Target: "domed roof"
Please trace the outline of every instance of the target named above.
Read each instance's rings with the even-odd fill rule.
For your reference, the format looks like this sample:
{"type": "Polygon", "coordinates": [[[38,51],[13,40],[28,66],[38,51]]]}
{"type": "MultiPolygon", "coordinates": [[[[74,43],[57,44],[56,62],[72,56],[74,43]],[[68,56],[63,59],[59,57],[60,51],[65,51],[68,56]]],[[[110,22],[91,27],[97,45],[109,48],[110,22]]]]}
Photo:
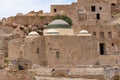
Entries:
{"type": "Polygon", "coordinates": [[[38,36],[40,34],[35,31],[32,31],[27,35],[30,36],[38,36]]]}
{"type": "Polygon", "coordinates": [[[47,28],[71,28],[69,24],[65,21],[60,19],[57,19],[48,24],[47,28]]]}
{"type": "Polygon", "coordinates": [[[78,33],[81,34],[88,34],[90,33],[86,30],[82,30],[78,33]]]}
{"type": "Polygon", "coordinates": [[[65,21],[60,19],[56,19],[58,20],[55,20],[48,24],[51,25],[57,25],[61,24],[66,25],[70,25],[65,21]]]}
{"type": "Polygon", "coordinates": [[[82,30],[77,34],[80,36],[91,36],[91,32],[90,34],[87,30],[82,30]]]}
{"type": "Polygon", "coordinates": [[[58,34],[60,33],[56,30],[54,29],[50,29],[46,31],[45,34],[58,34]]]}

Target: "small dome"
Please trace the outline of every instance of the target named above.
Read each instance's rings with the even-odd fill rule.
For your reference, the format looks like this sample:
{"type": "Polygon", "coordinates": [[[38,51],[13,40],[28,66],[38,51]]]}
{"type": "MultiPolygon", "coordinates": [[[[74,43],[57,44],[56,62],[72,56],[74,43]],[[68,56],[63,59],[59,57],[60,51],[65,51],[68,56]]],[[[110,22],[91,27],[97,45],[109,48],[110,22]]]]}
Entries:
{"type": "Polygon", "coordinates": [[[40,34],[35,31],[33,31],[29,33],[28,36],[38,36],[40,34]]]}
{"type": "Polygon", "coordinates": [[[65,21],[60,19],[56,19],[58,20],[55,20],[48,24],[47,28],[71,28],[71,26],[65,21]]]}
{"type": "Polygon", "coordinates": [[[91,32],[90,34],[87,30],[82,30],[77,34],[80,36],[91,36],[91,32]]]}
{"type": "Polygon", "coordinates": [[[88,34],[90,33],[86,30],[82,30],[78,33],[81,34],[88,34]]]}
{"type": "Polygon", "coordinates": [[[56,30],[54,29],[50,29],[46,31],[45,34],[58,34],[60,33],[56,30]]]}

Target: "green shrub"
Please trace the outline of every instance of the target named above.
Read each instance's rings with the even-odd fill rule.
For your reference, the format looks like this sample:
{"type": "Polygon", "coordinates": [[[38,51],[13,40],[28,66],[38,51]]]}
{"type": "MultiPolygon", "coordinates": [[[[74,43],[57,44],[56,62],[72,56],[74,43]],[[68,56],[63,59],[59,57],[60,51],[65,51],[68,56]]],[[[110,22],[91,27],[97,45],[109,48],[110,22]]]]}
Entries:
{"type": "Polygon", "coordinates": [[[10,61],[10,59],[9,58],[5,58],[4,61],[5,63],[9,63],[10,61]]]}

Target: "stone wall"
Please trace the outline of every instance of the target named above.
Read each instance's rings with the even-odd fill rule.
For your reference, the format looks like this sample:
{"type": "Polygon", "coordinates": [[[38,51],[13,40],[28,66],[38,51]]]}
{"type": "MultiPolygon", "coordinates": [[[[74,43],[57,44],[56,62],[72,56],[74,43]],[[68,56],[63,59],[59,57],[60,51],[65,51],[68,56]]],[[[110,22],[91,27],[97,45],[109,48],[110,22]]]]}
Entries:
{"type": "MultiPolygon", "coordinates": [[[[87,26],[79,26],[75,28],[74,32],[76,32],[76,35],[72,36],[42,36],[30,38],[21,39],[17,39],[10,41],[9,46],[9,57],[13,59],[16,59],[20,57],[21,56],[26,59],[30,60],[33,64],[37,64],[47,66],[45,65],[59,67],[68,66],[72,66],[90,64],[97,64],[100,55],[108,55],[108,59],[109,59],[109,55],[119,55],[120,53],[119,34],[118,27],[117,27],[110,25],[89,25],[87,26]],[[75,36],[82,30],[86,30],[92,34],[92,37],[85,37],[75,36]],[[104,54],[102,54],[100,48],[100,44],[104,44],[104,54]],[[88,62],[88,58],[90,59],[88,62]],[[92,43],[87,43],[90,42],[92,43]],[[102,36],[101,34],[102,32],[102,36]],[[19,51],[18,49],[19,47],[19,51]]],[[[115,60],[117,59],[113,57],[115,60]]],[[[108,62],[107,64],[109,64],[108,62]]]]}
{"type": "Polygon", "coordinates": [[[3,49],[2,49],[5,57],[9,56],[8,55],[8,45],[9,41],[15,38],[19,37],[19,35],[16,35],[12,33],[14,29],[12,27],[8,27],[4,26],[0,28],[0,37],[1,43],[1,47],[3,47],[3,49]]]}
{"type": "Polygon", "coordinates": [[[97,58],[99,54],[97,52],[97,43],[95,38],[91,37],[87,37],[71,36],[44,36],[46,37],[39,36],[39,37],[31,39],[26,39],[25,42],[20,39],[16,39],[11,41],[9,44],[9,57],[14,60],[22,56],[24,58],[31,61],[33,64],[37,64],[45,66],[48,64],[48,66],[58,67],[69,66],[74,66],[82,64],[95,64],[97,60],[97,58]],[[22,43],[24,42],[24,46],[22,43]],[[91,43],[86,43],[89,42],[91,43]]]}
{"type": "Polygon", "coordinates": [[[31,60],[32,63],[34,64],[38,64],[44,66],[48,65],[47,64],[46,60],[47,60],[45,52],[46,52],[45,46],[45,42],[43,41],[45,41],[43,36],[40,36],[36,38],[31,39],[33,40],[27,39],[25,41],[24,51],[25,53],[25,58],[31,60]]]}
{"type": "Polygon", "coordinates": [[[7,18],[6,24],[7,23],[14,23],[26,26],[32,25],[38,27],[43,27],[43,25],[48,24],[50,21],[51,23],[51,21],[53,17],[54,16],[28,16],[24,15],[26,16],[16,16],[7,18]]]}
{"type": "Polygon", "coordinates": [[[105,56],[101,56],[100,55],[99,60],[100,65],[119,65],[120,63],[120,56],[118,55],[103,55],[105,56]]]}
{"type": "Polygon", "coordinates": [[[16,38],[18,39],[14,39],[9,42],[8,47],[8,54],[9,58],[13,60],[17,59],[21,57],[24,57],[24,49],[23,51],[24,47],[24,39],[20,38],[16,38]]]}
{"type": "Polygon", "coordinates": [[[74,27],[74,31],[76,35],[78,34],[80,30],[86,30],[92,34],[92,36],[96,37],[97,39],[98,48],[97,46],[98,49],[98,53],[99,51],[99,45],[100,43],[104,43],[106,48],[106,54],[119,54],[120,50],[119,37],[120,33],[119,35],[118,27],[116,27],[112,25],[88,25],[86,26],[74,27]],[[100,36],[101,31],[103,33],[103,37],[100,36]]]}
{"type": "Polygon", "coordinates": [[[48,64],[48,66],[54,66],[58,67],[73,66],[91,64],[91,65],[96,63],[98,55],[100,55],[97,52],[97,48],[96,39],[92,37],[82,37],[78,36],[80,37],[76,36],[47,36],[45,37],[46,53],[48,64]],[[88,43],[89,42],[91,43],[88,43]]]}
{"type": "Polygon", "coordinates": [[[9,54],[9,58],[13,60],[15,60],[19,58],[21,58],[29,60],[33,63],[32,64],[46,65],[45,50],[44,51],[45,46],[42,44],[44,44],[44,40],[43,39],[45,38],[42,37],[40,37],[36,39],[32,38],[33,39],[28,38],[30,39],[26,38],[27,39],[20,38],[12,40],[9,42],[9,52],[8,50],[9,54]]]}
{"type": "Polygon", "coordinates": [[[96,21],[102,22],[106,22],[110,20],[111,18],[111,7],[109,2],[105,1],[101,1],[99,2],[98,0],[98,2],[94,0],[92,1],[87,0],[89,1],[79,0],[78,1],[78,2],[70,4],[71,5],[51,5],[51,13],[54,14],[64,14],[68,16],[73,20],[73,24],[76,25],[76,24],[79,25],[85,25],[92,24],[96,24],[96,21]],[[95,10],[92,10],[93,9],[95,10]]]}

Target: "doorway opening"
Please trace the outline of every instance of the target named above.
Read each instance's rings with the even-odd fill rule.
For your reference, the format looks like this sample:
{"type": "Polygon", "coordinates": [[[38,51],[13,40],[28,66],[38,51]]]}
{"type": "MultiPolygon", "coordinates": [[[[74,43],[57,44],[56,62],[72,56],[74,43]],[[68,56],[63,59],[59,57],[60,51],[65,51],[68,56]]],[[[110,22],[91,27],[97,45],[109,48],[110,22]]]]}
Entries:
{"type": "Polygon", "coordinates": [[[100,14],[96,14],[97,21],[98,20],[100,20],[100,14]]]}
{"type": "Polygon", "coordinates": [[[104,43],[100,43],[99,46],[100,51],[100,55],[105,55],[105,44],[104,43]]]}

